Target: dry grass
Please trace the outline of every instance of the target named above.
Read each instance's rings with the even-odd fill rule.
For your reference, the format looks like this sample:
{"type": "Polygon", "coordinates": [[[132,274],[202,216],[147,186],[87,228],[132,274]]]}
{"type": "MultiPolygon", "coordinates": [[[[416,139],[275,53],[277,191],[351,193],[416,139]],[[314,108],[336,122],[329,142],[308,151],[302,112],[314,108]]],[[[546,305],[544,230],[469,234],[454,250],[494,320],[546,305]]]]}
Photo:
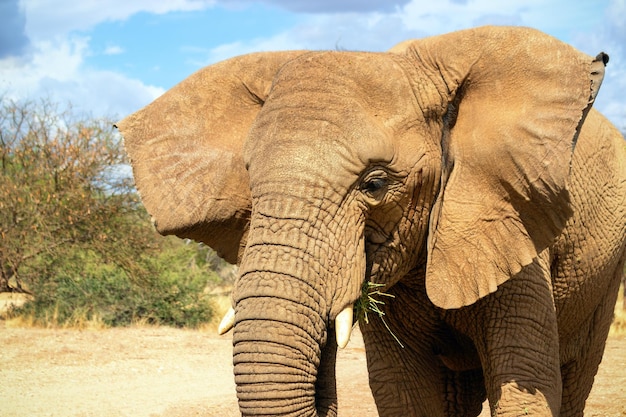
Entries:
{"type": "MultiPolygon", "coordinates": [[[[56,309],[44,320],[36,320],[33,314],[22,314],[16,315],[11,313],[12,306],[8,306],[5,311],[0,311],[0,314],[6,312],[6,314],[0,316],[4,318],[4,326],[8,328],[39,328],[43,327],[51,329],[68,329],[91,330],[100,330],[110,327],[98,316],[92,316],[88,318],[89,315],[79,310],[75,312],[70,319],[63,323],[59,319],[58,312],[56,309]]],[[[18,303],[13,303],[14,306],[21,305],[18,303]]]]}
{"type": "MultiPolygon", "coordinates": [[[[33,316],[25,314],[17,315],[11,314],[11,309],[22,305],[28,300],[28,296],[24,294],[6,293],[0,293],[0,317],[3,321],[3,326],[9,328],[39,328],[62,329],[69,328],[83,330],[100,330],[110,327],[99,317],[81,313],[81,311],[77,311],[70,320],[62,324],[59,321],[57,312],[53,311],[45,320],[40,320],[37,322],[33,316]]],[[[222,318],[230,306],[231,301],[230,294],[230,288],[221,288],[210,293],[214,311],[213,319],[208,323],[199,326],[199,330],[216,332],[222,318]]],[[[137,328],[154,326],[146,320],[137,319],[130,325],[137,328]]]]}

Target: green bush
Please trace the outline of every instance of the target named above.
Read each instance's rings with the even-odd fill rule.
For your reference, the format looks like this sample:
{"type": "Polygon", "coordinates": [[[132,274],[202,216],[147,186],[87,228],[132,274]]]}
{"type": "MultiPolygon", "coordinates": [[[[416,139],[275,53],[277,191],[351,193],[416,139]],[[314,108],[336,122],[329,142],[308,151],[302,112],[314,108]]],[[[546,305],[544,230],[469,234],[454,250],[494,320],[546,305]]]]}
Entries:
{"type": "Polygon", "coordinates": [[[98,321],[107,326],[126,326],[137,322],[178,327],[197,327],[212,320],[213,310],[210,297],[204,292],[208,284],[220,280],[215,273],[199,264],[197,260],[208,249],[175,241],[159,254],[153,257],[143,257],[140,262],[144,269],[141,279],[130,280],[126,271],[116,265],[104,262],[99,255],[91,251],[79,251],[69,258],[42,261],[48,271],[40,276],[45,278],[32,283],[32,300],[11,312],[11,316],[29,317],[34,324],[46,326],[79,326],[84,322],[98,321]]]}
{"type": "Polygon", "coordinates": [[[71,106],[65,109],[45,99],[40,102],[17,102],[0,95],[0,291],[26,293],[30,300],[21,308],[10,311],[5,317],[17,316],[43,326],[77,326],[93,321],[111,326],[127,325],[136,322],[195,327],[211,319],[211,302],[204,291],[210,282],[218,279],[214,270],[226,277],[228,270],[208,248],[175,239],[164,239],[156,234],[134,188],[123,147],[121,137],[112,129],[113,121],[73,113],[71,106]]]}

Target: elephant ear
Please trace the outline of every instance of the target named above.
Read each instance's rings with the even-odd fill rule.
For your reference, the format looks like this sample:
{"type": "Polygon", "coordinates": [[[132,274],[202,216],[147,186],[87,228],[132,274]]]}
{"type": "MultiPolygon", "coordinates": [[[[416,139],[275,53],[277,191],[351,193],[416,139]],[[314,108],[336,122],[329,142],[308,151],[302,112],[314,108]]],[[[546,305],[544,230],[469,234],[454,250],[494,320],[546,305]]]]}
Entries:
{"type": "Polygon", "coordinates": [[[116,125],[123,136],[126,150],[130,157],[137,188],[158,232],[164,235],[171,234],[204,242],[230,263],[238,261],[238,253],[245,239],[251,208],[249,182],[242,156],[243,144],[249,129],[269,92],[272,80],[283,64],[303,53],[302,52],[257,53],[234,58],[202,69],[189,77],[144,108],[124,119],[116,125]]]}
{"type": "Polygon", "coordinates": [[[594,59],[543,33],[528,28],[484,27],[397,45],[392,52],[403,52],[422,69],[444,98],[442,108],[444,131],[442,139],[443,167],[441,189],[431,214],[426,281],[427,295],[436,306],[449,309],[466,306],[495,291],[497,287],[518,273],[555,240],[571,213],[567,184],[571,158],[579,130],[600,86],[608,56],[601,54],[594,59]]]}

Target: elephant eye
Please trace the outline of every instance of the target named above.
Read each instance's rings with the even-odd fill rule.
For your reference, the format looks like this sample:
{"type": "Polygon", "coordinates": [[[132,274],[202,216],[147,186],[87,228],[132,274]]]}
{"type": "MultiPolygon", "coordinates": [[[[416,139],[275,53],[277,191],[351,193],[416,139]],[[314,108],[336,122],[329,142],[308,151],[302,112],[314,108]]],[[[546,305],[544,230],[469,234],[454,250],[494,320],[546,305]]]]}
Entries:
{"type": "Polygon", "coordinates": [[[364,181],[361,186],[361,191],[369,197],[377,200],[382,198],[386,191],[388,186],[388,182],[386,178],[377,177],[373,177],[364,181]]]}
{"type": "Polygon", "coordinates": [[[380,178],[375,178],[365,182],[362,187],[362,190],[369,193],[374,193],[382,189],[386,186],[386,182],[384,179],[380,178]]]}

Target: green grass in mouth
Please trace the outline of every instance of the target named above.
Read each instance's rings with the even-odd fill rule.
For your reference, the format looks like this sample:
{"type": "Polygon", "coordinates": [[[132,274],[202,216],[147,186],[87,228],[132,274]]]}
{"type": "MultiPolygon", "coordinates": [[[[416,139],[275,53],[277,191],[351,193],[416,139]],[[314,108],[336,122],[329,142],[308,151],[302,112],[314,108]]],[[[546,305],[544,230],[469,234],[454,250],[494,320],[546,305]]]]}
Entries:
{"type": "Polygon", "coordinates": [[[394,295],[383,292],[382,289],[386,284],[374,283],[366,280],[363,284],[360,297],[355,304],[355,316],[361,325],[367,325],[370,321],[370,315],[377,315],[398,344],[403,348],[405,347],[391,330],[384,318],[385,314],[382,308],[386,303],[379,297],[395,298],[394,295]]]}

